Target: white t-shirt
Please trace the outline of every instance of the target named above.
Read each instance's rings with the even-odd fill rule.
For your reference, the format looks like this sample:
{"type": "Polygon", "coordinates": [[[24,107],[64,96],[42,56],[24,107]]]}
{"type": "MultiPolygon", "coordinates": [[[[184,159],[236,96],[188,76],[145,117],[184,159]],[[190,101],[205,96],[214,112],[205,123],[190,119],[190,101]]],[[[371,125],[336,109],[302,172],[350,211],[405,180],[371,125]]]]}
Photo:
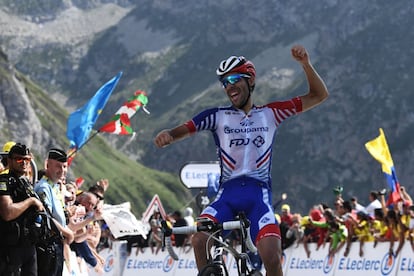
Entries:
{"type": "Polygon", "coordinates": [[[375,199],[375,200],[371,202],[368,206],[365,207],[365,212],[369,214],[370,216],[374,217],[374,210],[377,209],[378,209],[382,208],[382,206],[379,200],[377,199],[375,199]]]}

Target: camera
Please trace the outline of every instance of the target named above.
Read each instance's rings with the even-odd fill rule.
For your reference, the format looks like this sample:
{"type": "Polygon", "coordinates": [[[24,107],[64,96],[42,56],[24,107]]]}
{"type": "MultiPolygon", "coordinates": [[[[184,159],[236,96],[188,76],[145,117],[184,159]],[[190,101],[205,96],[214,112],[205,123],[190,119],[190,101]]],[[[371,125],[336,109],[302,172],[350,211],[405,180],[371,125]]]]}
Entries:
{"type": "Polygon", "coordinates": [[[386,194],[386,189],[381,189],[383,190],[378,191],[378,195],[382,195],[382,196],[386,194]]]}

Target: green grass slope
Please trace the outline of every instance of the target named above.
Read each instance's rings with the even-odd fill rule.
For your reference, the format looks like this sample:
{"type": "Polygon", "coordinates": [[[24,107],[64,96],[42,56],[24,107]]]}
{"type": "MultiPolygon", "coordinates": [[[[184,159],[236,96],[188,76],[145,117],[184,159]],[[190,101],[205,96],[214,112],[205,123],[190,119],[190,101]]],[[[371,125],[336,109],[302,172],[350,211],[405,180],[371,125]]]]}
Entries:
{"type": "MultiPolygon", "coordinates": [[[[137,217],[140,218],[150,200],[154,194],[158,194],[167,212],[182,208],[189,198],[190,194],[188,190],[181,184],[178,175],[160,172],[146,167],[130,159],[125,155],[119,151],[110,147],[98,134],[79,151],[74,160],[70,168],[72,177],[77,177],[81,176],[85,179],[84,188],[91,186],[98,180],[104,178],[109,179],[110,185],[106,197],[106,202],[112,204],[118,204],[127,201],[131,202],[132,208],[137,217]]],[[[44,131],[46,131],[56,140],[58,145],[68,145],[66,134],[66,122],[68,114],[61,106],[47,96],[42,89],[26,78],[24,75],[18,74],[17,76],[25,85],[31,104],[40,120],[44,131]]]]}

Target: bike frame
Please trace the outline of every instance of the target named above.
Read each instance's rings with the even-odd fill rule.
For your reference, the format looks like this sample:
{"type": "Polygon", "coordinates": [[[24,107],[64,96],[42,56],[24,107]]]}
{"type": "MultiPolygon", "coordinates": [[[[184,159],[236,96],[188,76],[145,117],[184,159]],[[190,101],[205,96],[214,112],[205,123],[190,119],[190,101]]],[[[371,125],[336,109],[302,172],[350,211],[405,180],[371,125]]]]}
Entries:
{"type": "Polygon", "coordinates": [[[253,271],[250,269],[248,264],[252,267],[247,251],[248,250],[254,254],[257,250],[252,241],[250,235],[250,221],[245,217],[244,213],[239,213],[238,220],[231,221],[220,224],[214,222],[208,219],[202,219],[197,221],[197,226],[192,226],[176,227],[170,228],[165,221],[161,222],[163,233],[163,248],[166,247],[170,256],[175,260],[179,259],[173,249],[170,238],[172,234],[192,234],[198,232],[204,232],[209,236],[206,245],[206,252],[209,257],[207,266],[201,270],[199,275],[205,275],[204,272],[208,275],[229,275],[223,259],[224,250],[228,252],[236,259],[238,270],[238,274],[242,276],[252,275],[253,271]],[[222,230],[239,230],[240,235],[241,251],[237,251],[234,247],[223,240],[222,230]],[[210,248],[211,240],[214,240],[214,243],[212,253],[210,248]]]}

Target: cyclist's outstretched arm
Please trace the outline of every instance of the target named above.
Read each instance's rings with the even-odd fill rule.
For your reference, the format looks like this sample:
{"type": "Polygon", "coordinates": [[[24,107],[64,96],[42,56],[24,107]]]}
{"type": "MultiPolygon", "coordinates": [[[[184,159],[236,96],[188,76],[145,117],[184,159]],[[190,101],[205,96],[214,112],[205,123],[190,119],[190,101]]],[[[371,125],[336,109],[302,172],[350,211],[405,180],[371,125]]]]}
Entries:
{"type": "Polygon", "coordinates": [[[157,134],[154,140],[155,145],[160,148],[168,145],[176,141],[184,138],[189,136],[190,135],[190,131],[187,126],[183,124],[172,129],[167,129],[163,130],[157,134]]]}
{"type": "Polygon", "coordinates": [[[310,61],[309,55],[307,51],[303,46],[299,45],[294,45],[291,50],[292,57],[301,64],[305,73],[308,82],[309,90],[307,94],[301,96],[302,102],[302,107],[303,111],[308,110],[316,106],[326,99],[329,94],[326,86],[324,82],[315,69],[310,61]]]}

